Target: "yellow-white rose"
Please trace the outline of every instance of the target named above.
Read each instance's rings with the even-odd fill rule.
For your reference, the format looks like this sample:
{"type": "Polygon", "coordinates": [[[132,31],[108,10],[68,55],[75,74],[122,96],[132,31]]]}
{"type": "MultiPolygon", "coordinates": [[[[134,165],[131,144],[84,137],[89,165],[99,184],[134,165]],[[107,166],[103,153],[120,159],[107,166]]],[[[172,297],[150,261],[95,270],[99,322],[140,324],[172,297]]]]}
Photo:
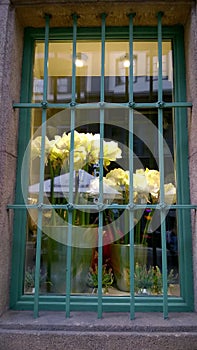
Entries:
{"type": "Polygon", "coordinates": [[[55,137],[55,141],[56,147],[60,149],[61,150],[67,150],[67,152],[70,148],[70,140],[69,136],[65,133],[63,133],[62,137],[61,137],[57,135],[55,137]]]}
{"type": "Polygon", "coordinates": [[[98,163],[99,159],[100,147],[100,135],[98,134],[94,134],[96,135],[89,136],[89,141],[90,149],[88,154],[88,158],[87,160],[88,164],[94,164],[98,163]]]}
{"type": "MultiPolygon", "coordinates": [[[[115,183],[109,179],[105,179],[107,178],[103,177],[103,192],[109,194],[114,195],[114,196],[119,194],[118,189],[119,189],[115,183]]],[[[87,192],[88,192],[95,195],[95,194],[98,195],[99,193],[99,178],[97,177],[95,178],[93,178],[90,182],[89,188],[87,192]]]]}
{"type": "Polygon", "coordinates": [[[160,175],[159,171],[155,170],[150,170],[147,168],[146,167],[145,174],[149,188],[149,194],[150,192],[153,197],[158,197],[158,193],[160,188],[160,175]]]}
{"type": "Polygon", "coordinates": [[[118,147],[118,143],[113,141],[108,142],[104,141],[103,149],[104,165],[106,168],[109,165],[111,161],[115,161],[117,159],[122,158],[122,152],[120,148],[118,147]]]}
{"type": "MultiPolygon", "coordinates": [[[[33,161],[36,157],[40,157],[41,155],[41,144],[42,138],[43,137],[39,136],[32,140],[31,145],[31,157],[33,161]]],[[[48,137],[45,137],[45,164],[47,164],[48,154],[49,156],[50,151],[52,146],[51,141],[49,141],[48,137]]]]}
{"type": "Polygon", "coordinates": [[[86,163],[86,158],[87,154],[86,150],[83,146],[79,146],[78,148],[74,150],[74,169],[77,170],[78,170],[84,167],[86,163]]]}
{"type": "Polygon", "coordinates": [[[124,170],[120,168],[116,168],[112,170],[106,175],[107,180],[108,179],[109,179],[114,182],[119,186],[123,186],[128,185],[129,181],[129,175],[128,171],[124,171],[124,170]]]}
{"type": "Polygon", "coordinates": [[[134,173],[133,176],[133,188],[134,192],[148,194],[149,192],[149,188],[147,180],[145,174],[139,173],[134,173]]]}
{"type": "Polygon", "coordinates": [[[145,171],[143,170],[145,169],[137,169],[135,173],[140,175],[140,174],[145,176],[146,178],[148,189],[148,193],[150,193],[152,197],[153,201],[158,200],[159,191],[160,187],[160,175],[159,171],[155,170],[149,170],[147,167],[145,171]]]}
{"type": "Polygon", "coordinates": [[[176,190],[175,186],[171,183],[167,184],[164,184],[164,189],[165,203],[170,205],[171,204],[177,203],[176,202],[176,190]]]}

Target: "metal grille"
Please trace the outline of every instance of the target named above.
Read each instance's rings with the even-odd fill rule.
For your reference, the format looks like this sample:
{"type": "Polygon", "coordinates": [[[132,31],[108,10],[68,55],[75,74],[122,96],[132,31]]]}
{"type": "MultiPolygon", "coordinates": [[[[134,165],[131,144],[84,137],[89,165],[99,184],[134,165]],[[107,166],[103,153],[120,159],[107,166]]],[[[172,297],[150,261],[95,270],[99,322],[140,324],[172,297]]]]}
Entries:
{"type": "MultiPolygon", "coordinates": [[[[158,102],[154,103],[135,103],[133,96],[133,65],[130,63],[129,72],[129,101],[125,104],[118,104],[129,109],[129,149],[133,151],[133,114],[135,108],[154,108],[158,110],[158,134],[159,156],[160,188],[160,203],[156,204],[135,204],[133,201],[133,159],[129,156],[130,187],[129,204],[121,205],[111,204],[107,207],[110,209],[124,209],[129,212],[130,230],[129,229],[130,243],[130,295],[129,299],[130,311],[130,318],[134,320],[135,314],[134,273],[134,231],[133,226],[134,214],[136,210],[149,208],[152,209],[158,209],[160,213],[162,248],[162,269],[163,291],[162,299],[163,301],[163,313],[164,319],[168,317],[167,265],[166,250],[166,226],[165,221],[166,211],[170,208],[185,210],[189,210],[196,207],[195,205],[185,204],[176,204],[169,206],[165,204],[164,197],[164,168],[163,129],[163,110],[166,108],[184,108],[192,106],[190,102],[164,102],[163,97],[162,74],[162,13],[158,13],[158,27],[157,31],[158,51],[158,102]]],[[[40,165],[40,178],[39,203],[35,205],[15,204],[10,204],[8,208],[17,210],[32,209],[38,209],[37,241],[36,246],[35,292],[33,304],[34,312],[34,317],[38,317],[40,300],[39,289],[41,245],[43,210],[61,207],[68,211],[68,222],[69,226],[67,252],[66,294],[65,299],[66,317],[70,317],[71,306],[73,299],[71,301],[71,263],[72,223],[73,210],[81,207],[73,204],[73,176],[69,177],[69,197],[68,204],[62,205],[53,204],[49,206],[43,203],[45,151],[46,121],[47,108],[67,108],[71,110],[70,171],[71,175],[74,171],[74,162],[73,158],[74,142],[75,119],[77,109],[84,108],[84,104],[82,105],[76,103],[76,69],[75,62],[76,58],[77,26],[77,15],[73,15],[73,41],[72,74],[72,99],[69,104],[57,103],[47,103],[47,97],[48,75],[47,61],[48,63],[49,32],[50,16],[46,15],[45,36],[44,65],[44,77],[43,100],[41,103],[14,103],[13,108],[42,108],[42,137],[40,165]]],[[[100,116],[100,154],[99,199],[97,204],[91,205],[91,209],[94,207],[99,212],[98,241],[98,293],[94,300],[97,306],[98,319],[102,317],[103,309],[103,303],[110,304],[110,298],[105,301],[102,294],[102,252],[103,238],[102,234],[103,220],[103,146],[104,132],[105,110],[111,105],[105,103],[104,96],[105,57],[106,21],[106,15],[102,13],[101,20],[101,71],[100,94],[100,102],[93,107],[98,109],[100,116]]],[[[136,14],[129,14],[129,46],[130,50],[129,55],[130,62],[133,62],[133,19],[136,14]]],[[[119,304],[124,304],[124,298],[119,298],[119,304]]],[[[82,207],[86,209],[90,209],[89,205],[83,205],[82,207]]],[[[85,108],[91,107],[91,104],[86,104],[85,108]]]]}

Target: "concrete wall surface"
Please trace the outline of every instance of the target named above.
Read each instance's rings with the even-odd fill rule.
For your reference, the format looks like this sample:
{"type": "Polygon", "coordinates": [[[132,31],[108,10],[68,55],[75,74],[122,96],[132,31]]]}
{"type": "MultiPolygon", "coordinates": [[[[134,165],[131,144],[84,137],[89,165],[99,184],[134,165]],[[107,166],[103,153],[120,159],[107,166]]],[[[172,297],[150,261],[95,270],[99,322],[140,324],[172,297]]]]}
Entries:
{"type": "MultiPolygon", "coordinates": [[[[196,187],[197,179],[197,116],[197,4],[194,4],[191,11],[190,15],[187,20],[185,28],[185,47],[186,67],[186,71],[187,97],[188,101],[192,101],[193,106],[191,110],[188,110],[188,122],[189,144],[189,165],[190,187],[190,197],[193,204],[197,203],[197,185],[196,187]]],[[[193,242],[193,264],[194,280],[195,302],[195,310],[197,310],[197,247],[197,221],[196,212],[192,211],[192,220],[193,242]]]]}
{"type": "Polygon", "coordinates": [[[139,350],[177,349],[182,350],[196,350],[197,338],[197,319],[196,314],[182,313],[173,313],[169,315],[169,319],[164,320],[161,313],[136,313],[136,320],[130,320],[128,313],[104,313],[102,319],[97,319],[96,313],[89,312],[85,313],[75,312],[71,313],[71,317],[66,319],[64,312],[41,312],[39,319],[33,319],[33,312],[20,312],[10,311],[0,319],[0,350],[19,350],[23,349],[34,350],[62,350],[66,349],[71,350],[90,350],[94,349],[103,350],[117,350],[121,349],[126,350],[134,349],[139,350]]]}
{"type": "Polygon", "coordinates": [[[12,2],[16,9],[18,15],[19,15],[24,26],[33,26],[44,27],[44,14],[46,13],[51,14],[50,26],[55,27],[68,26],[72,26],[72,14],[76,12],[79,16],[78,21],[79,26],[101,26],[101,18],[100,14],[104,12],[107,14],[106,23],[107,25],[118,26],[124,26],[128,24],[128,13],[136,13],[134,20],[134,25],[157,25],[157,13],[162,11],[164,15],[162,20],[164,25],[184,24],[189,14],[191,6],[195,2],[192,0],[157,0],[153,1],[149,0],[135,0],[131,1],[125,0],[86,0],[66,1],[62,0],[58,1],[50,0],[45,1],[17,0],[13,0],[12,2]]]}
{"type": "Polygon", "coordinates": [[[19,331],[11,332],[3,333],[1,350],[7,349],[8,350],[19,350],[23,349],[34,350],[39,350],[43,349],[52,350],[93,350],[91,349],[100,350],[117,350],[121,349],[128,350],[132,349],[139,350],[156,350],[160,349],[189,350],[196,350],[197,334],[189,333],[161,333],[153,332],[141,333],[139,330],[134,333],[115,332],[117,333],[104,332],[98,333],[92,332],[91,334],[78,332],[49,332],[38,331],[36,332],[19,331]]]}
{"type": "Polygon", "coordinates": [[[20,24],[16,22],[15,11],[9,7],[8,1],[0,2],[0,202],[1,200],[0,209],[0,314],[9,306],[9,287],[10,271],[11,257],[13,213],[7,210],[7,204],[14,202],[16,171],[17,149],[18,119],[18,112],[13,110],[12,106],[13,100],[19,100],[20,92],[21,61],[22,53],[22,32],[20,24]]]}

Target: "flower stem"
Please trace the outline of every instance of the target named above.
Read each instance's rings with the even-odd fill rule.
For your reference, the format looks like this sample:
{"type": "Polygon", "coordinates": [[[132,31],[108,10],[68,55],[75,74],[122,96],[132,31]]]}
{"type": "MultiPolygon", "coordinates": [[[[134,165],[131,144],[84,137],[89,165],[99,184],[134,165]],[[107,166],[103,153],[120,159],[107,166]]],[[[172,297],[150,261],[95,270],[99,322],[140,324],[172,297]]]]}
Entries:
{"type": "Polygon", "coordinates": [[[148,230],[150,223],[151,223],[154,212],[155,209],[150,209],[150,211],[146,217],[146,222],[145,227],[143,232],[142,243],[143,244],[145,245],[147,237],[148,230]]]}

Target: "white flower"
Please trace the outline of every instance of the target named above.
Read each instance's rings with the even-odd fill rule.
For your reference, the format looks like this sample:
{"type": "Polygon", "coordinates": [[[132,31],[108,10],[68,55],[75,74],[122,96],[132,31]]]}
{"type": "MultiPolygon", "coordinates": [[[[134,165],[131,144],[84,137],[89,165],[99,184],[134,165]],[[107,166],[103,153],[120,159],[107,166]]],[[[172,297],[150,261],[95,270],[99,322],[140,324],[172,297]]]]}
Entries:
{"type": "Polygon", "coordinates": [[[147,168],[146,167],[145,174],[148,184],[149,188],[149,192],[153,197],[158,198],[158,194],[160,187],[160,175],[159,171],[155,170],[150,170],[147,168]]]}
{"type": "Polygon", "coordinates": [[[124,170],[120,168],[116,168],[112,170],[106,175],[106,178],[111,180],[112,181],[117,185],[120,186],[124,186],[129,185],[129,172],[124,170]]]}
{"type": "Polygon", "coordinates": [[[171,183],[167,184],[164,184],[164,189],[165,203],[170,205],[171,204],[177,203],[176,202],[176,190],[175,186],[171,183]]]}
{"type": "Polygon", "coordinates": [[[149,193],[149,188],[147,180],[145,174],[138,173],[134,173],[133,176],[133,188],[134,192],[142,193],[147,194],[149,193]]]}
{"type": "Polygon", "coordinates": [[[118,147],[118,143],[113,141],[108,142],[104,141],[103,150],[104,166],[107,167],[110,163],[111,161],[115,161],[117,159],[122,158],[122,152],[120,148],[118,147]]]}
{"type": "MultiPolygon", "coordinates": [[[[41,157],[41,146],[42,138],[43,137],[39,136],[32,140],[31,145],[31,157],[33,161],[36,157],[41,157]]],[[[49,141],[48,137],[45,137],[45,164],[47,164],[48,155],[49,155],[51,148],[51,141],[49,141]]]]}
{"type": "MultiPolygon", "coordinates": [[[[117,190],[114,182],[104,177],[103,180],[103,191],[104,193],[116,195],[120,193],[117,190]]],[[[95,178],[93,178],[90,182],[89,188],[87,192],[92,194],[93,195],[98,195],[99,193],[99,178],[97,177],[95,178]]]]}

